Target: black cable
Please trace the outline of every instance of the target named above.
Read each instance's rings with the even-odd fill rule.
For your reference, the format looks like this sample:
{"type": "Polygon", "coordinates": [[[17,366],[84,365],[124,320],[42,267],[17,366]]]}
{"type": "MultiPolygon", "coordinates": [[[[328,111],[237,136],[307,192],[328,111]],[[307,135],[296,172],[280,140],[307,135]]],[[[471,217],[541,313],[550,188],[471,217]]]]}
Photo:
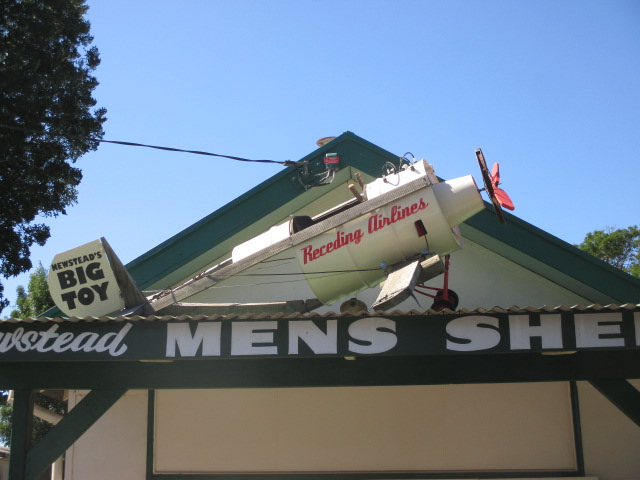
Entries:
{"type": "MultiPolygon", "coordinates": [[[[100,139],[92,137],[82,137],[88,140],[103,143],[107,143],[128,146],[142,147],[174,152],[186,153],[226,158],[238,161],[260,163],[268,163],[279,164],[285,166],[297,166],[298,162],[289,160],[281,161],[262,159],[249,159],[241,157],[213,153],[195,150],[188,150],[170,147],[167,147],[130,142],[100,139]]],[[[55,137],[75,137],[72,135],[66,135],[58,134],[46,131],[41,131],[15,126],[8,125],[0,123],[0,127],[12,130],[19,131],[35,135],[49,135],[55,137]]],[[[75,138],[81,138],[76,136],[75,138]]]]}
{"type": "Polygon", "coordinates": [[[91,140],[103,143],[118,144],[118,145],[142,147],[174,152],[186,153],[209,156],[220,157],[245,162],[268,163],[280,164],[282,165],[289,166],[296,165],[296,162],[292,162],[289,160],[281,161],[262,159],[249,159],[241,157],[213,153],[195,150],[188,150],[170,147],[159,146],[129,142],[108,140],[104,140],[93,138],[89,138],[91,140]]]}

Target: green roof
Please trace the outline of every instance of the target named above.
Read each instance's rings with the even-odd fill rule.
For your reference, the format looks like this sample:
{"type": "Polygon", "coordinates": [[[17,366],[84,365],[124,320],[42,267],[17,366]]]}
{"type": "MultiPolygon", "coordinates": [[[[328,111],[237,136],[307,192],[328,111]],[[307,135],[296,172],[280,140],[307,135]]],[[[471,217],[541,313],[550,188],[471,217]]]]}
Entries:
{"type": "MultiPolygon", "coordinates": [[[[131,262],[125,266],[140,289],[161,288],[171,285],[202,270],[213,261],[227,255],[234,246],[261,233],[319,197],[340,186],[357,171],[372,177],[379,177],[385,164],[391,162],[398,165],[399,157],[349,132],[345,133],[302,158],[299,162],[308,162],[311,169],[324,168],[323,159],[326,153],[336,153],[340,158],[340,180],[319,188],[304,188],[297,180],[297,167],[288,167],[131,262]]],[[[640,303],[640,280],[619,270],[565,242],[510,214],[506,214],[507,225],[497,223],[491,204],[487,203],[485,210],[465,222],[461,227],[463,235],[470,240],[596,303],[607,304],[640,303]]],[[[57,314],[51,311],[46,314],[57,314]]]]}
{"type": "MultiPolygon", "coordinates": [[[[297,176],[296,167],[288,167],[176,235],[126,265],[128,270],[140,288],[145,289],[165,280],[168,275],[204,255],[214,259],[231,250],[237,242],[229,245],[228,240],[236,234],[243,233],[243,241],[247,240],[269,228],[301,207],[331,190],[341,186],[339,181],[321,188],[305,189],[291,180],[297,176]],[[285,206],[289,207],[287,212],[275,213],[285,206]],[[216,250],[219,254],[210,253],[216,250]]],[[[342,173],[354,169],[374,177],[379,177],[383,166],[388,162],[398,163],[399,157],[349,132],[345,132],[334,140],[299,160],[314,165],[321,164],[326,153],[337,153],[340,158],[340,166],[342,173]]]]}

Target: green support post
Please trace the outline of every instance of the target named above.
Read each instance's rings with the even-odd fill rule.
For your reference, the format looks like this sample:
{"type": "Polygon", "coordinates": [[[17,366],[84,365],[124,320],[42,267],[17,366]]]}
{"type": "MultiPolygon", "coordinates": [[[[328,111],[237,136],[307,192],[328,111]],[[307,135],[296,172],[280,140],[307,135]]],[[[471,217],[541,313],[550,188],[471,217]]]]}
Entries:
{"type": "Polygon", "coordinates": [[[62,420],[28,452],[27,466],[24,477],[18,477],[22,480],[33,480],[58,458],[83,434],[126,393],[127,389],[111,389],[107,390],[93,390],[80,402],[64,416],[62,420]]]}
{"type": "Polygon", "coordinates": [[[623,413],[638,426],[640,426],[640,392],[630,383],[624,379],[596,379],[589,382],[603,395],[609,400],[623,413]]]}
{"type": "Polygon", "coordinates": [[[20,389],[14,391],[12,423],[10,449],[9,480],[25,480],[26,476],[28,461],[28,455],[32,440],[33,426],[33,414],[35,391],[28,389],[20,389]]]}

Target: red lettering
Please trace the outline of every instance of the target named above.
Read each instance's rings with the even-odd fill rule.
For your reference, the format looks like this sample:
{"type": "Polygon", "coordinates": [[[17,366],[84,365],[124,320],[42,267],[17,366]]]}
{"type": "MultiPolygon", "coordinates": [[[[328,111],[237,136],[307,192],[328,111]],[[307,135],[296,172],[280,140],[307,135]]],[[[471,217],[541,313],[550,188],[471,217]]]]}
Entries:
{"type": "Polygon", "coordinates": [[[319,258],[342,247],[351,243],[359,244],[365,234],[359,229],[345,235],[345,232],[336,232],[336,240],[332,241],[314,249],[312,245],[308,245],[302,248],[303,256],[303,264],[306,264],[319,258]]]}
{"type": "Polygon", "coordinates": [[[395,205],[391,207],[391,212],[389,217],[385,217],[377,214],[370,217],[368,221],[368,233],[373,233],[385,227],[393,224],[408,217],[417,213],[418,211],[426,209],[428,205],[422,197],[418,202],[406,207],[403,207],[395,205]]]}
{"type": "Polygon", "coordinates": [[[311,251],[312,247],[311,245],[305,246],[307,247],[302,248],[303,254],[303,263],[306,264],[308,263],[306,262],[312,261],[311,255],[311,251]]]}

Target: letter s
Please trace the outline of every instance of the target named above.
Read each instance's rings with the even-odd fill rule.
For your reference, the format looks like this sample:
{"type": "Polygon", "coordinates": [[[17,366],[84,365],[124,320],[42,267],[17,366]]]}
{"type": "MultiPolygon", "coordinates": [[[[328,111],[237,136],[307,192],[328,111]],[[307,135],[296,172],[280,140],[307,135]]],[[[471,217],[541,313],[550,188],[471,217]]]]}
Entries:
{"type": "Polygon", "coordinates": [[[382,353],[390,350],[397,344],[396,329],[396,323],[390,319],[377,318],[365,318],[354,321],[349,327],[348,331],[351,338],[359,343],[350,340],[348,344],[349,350],[354,353],[371,354],[382,353]]]}
{"type": "Polygon", "coordinates": [[[501,338],[500,332],[498,331],[499,323],[498,318],[486,316],[468,316],[456,318],[449,322],[446,327],[446,332],[453,340],[446,339],[447,350],[460,351],[474,351],[490,349],[498,345],[501,338]]]}

